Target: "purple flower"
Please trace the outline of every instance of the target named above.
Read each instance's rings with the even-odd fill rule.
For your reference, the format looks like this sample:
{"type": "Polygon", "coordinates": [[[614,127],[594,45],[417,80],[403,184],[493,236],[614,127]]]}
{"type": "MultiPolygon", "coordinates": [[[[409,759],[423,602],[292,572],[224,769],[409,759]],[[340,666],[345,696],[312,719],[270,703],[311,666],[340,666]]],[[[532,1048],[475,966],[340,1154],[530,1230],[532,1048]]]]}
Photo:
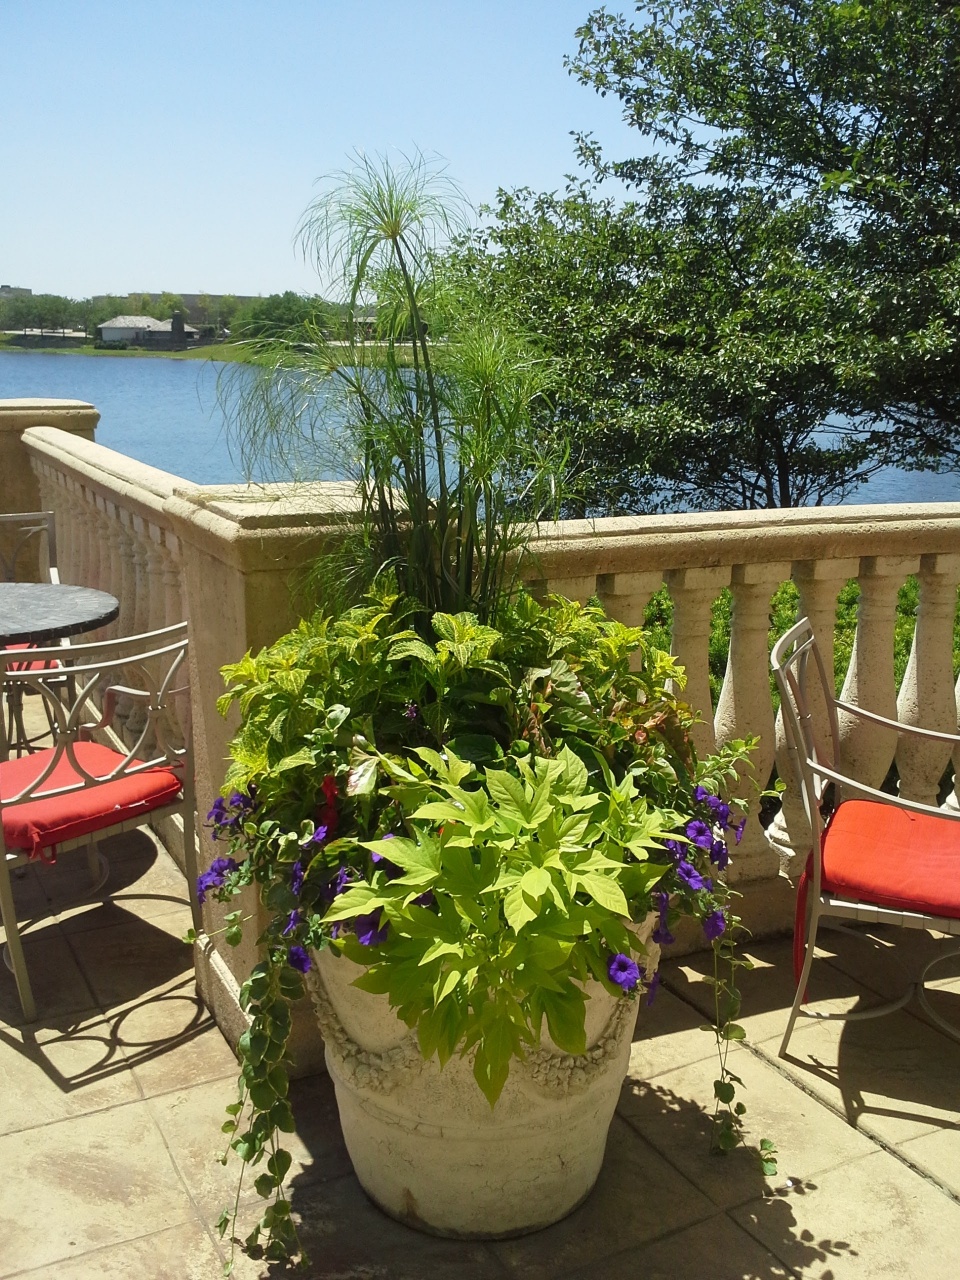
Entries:
{"type": "Polygon", "coordinates": [[[321,898],[328,904],[332,903],[335,898],[344,892],[350,882],[350,869],[342,865],[321,890],[321,898]]]}
{"type": "Polygon", "coordinates": [[[609,978],[611,982],[621,987],[623,991],[627,992],[635,989],[640,979],[640,969],[636,962],[627,955],[622,953],[618,953],[610,957],[607,968],[609,978]]]}
{"type": "Polygon", "coordinates": [[[356,917],[353,923],[357,939],[360,944],[366,946],[377,946],[385,940],[389,927],[389,922],[384,921],[381,928],[382,911],[379,907],[377,910],[369,914],[356,917]]]}
{"type": "Polygon", "coordinates": [[[205,903],[207,892],[222,887],[228,873],[238,870],[239,865],[234,859],[221,857],[214,860],[208,870],[197,877],[196,887],[198,900],[201,905],[205,903]]]}
{"type": "Polygon", "coordinates": [[[706,804],[718,823],[726,829],[729,822],[730,810],[729,805],[718,797],[710,793],[704,788],[698,785],[694,792],[694,797],[697,802],[706,804]]]}
{"type": "Polygon", "coordinates": [[[694,819],[686,824],[685,833],[692,843],[706,850],[710,849],[713,838],[710,828],[702,820],[694,819]]]}
{"type": "Polygon", "coordinates": [[[314,832],[301,841],[300,847],[306,850],[314,846],[319,847],[323,845],[328,838],[329,832],[328,826],[324,824],[316,825],[314,832]]]}
{"type": "Polygon", "coordinates": [[[659,913],[659,921],[652,934],[652,941],[665,946],[672,943],[676,940],[668,928],[669,895],[665,892],[659,892],[653,896],[657,901],[657,905],[659,913]]]}
{"type": "Polygon", "coordinates": [[[207,821],[212,822],[218,825],[222,825],[227,819],[227,806],[226,802],[222,797],[218,796],[215,800],[212,807],[208,812],[207,817],[207,821]]]}
{"type": "Polygon", "coordinates": [[[717,840],[712,843],[710,854],[711,861],[715,863],[720,871],[726,870],[729,860],[729,851],[724,840],[717,840]]]}
{"type": "Polygon", "coordinates": [[[746,816],[744,816],[737,825],[734,830],[735,841],[738,845],[740,843],[747,820],[746,816]]]}
{"type": "Polygon", "coordinates": [[[312,968],[312,963],[309,955],[305,948],[299,945],[294,945],[289,948],[288,955],[288,962],[290,966],[302,973],[305,974],[312,968]]]}
{"type": "Polygon", "coordinates": [[[427,908],[432,908],[436,903],[436,899],[432,890],[427,890],[424,893],[413,899],[413,904],[427,908]]]}
{"type": "Polygon", "coordinates": [[[712,885],[709,879],[701,875],[692,864],[684,860],[679,862],[676,869],[678,877],[690,891],[698,891],[705,888],[710,889],[712,885]]]}
{"type": "Polygon", "coordinates": [[[416,703],[412,701],[406,703],[403,714],[407,719],[412,721],[417,719],[419,715],[419,709],[416,703]]]}
{"type": "Polygon", "coordinates": [[[683,858],[685,853],[685,847],[675,840],[671,839],[664,840],[664,847],[671,855],[675,861],[683,858]]]}
{"type": "Polygon", "coordinates": [[[290,887],[291,891],[295,896],[299,897],[302,891],[305,874],[302,862],[298,860],[293,865],[291,871],[290,887]]]}
{"type": "Polygon", "coordinates": [[[300,911],[298,907],[289,914],[287,922],[282,932],[282,937],[287,937],[294,932],[300,922],[300,911]]]}
{"type": "Polygon", "coordinates": [[[719,909],[710,913],[704,918],[702,923],[704,932],[707,939],[712,941],[719,937],[725,932],[726,926],[726,918],[723,910],[719,909]]]}
{"type": "Polygon", "coordinates": [[[696,785],[694,792],[694,799],[699,803],[704,803],[711,805],[717,798],[710,793],[701,785],[696,785]]]}

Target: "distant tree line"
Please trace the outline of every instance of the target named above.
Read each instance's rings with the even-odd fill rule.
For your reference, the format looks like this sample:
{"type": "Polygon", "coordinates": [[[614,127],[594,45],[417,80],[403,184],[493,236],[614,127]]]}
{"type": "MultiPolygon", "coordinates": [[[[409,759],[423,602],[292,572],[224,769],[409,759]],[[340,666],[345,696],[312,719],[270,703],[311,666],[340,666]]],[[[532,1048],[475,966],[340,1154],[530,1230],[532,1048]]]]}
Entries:
{"type": "Polygon", "coordinates": [[[44,333],[57,334],[67,330],[83,331],[92,336],[98,326],[118,315],[149,315],[158,320],[169,319],[175,311],[180,311],[187,322],[197,326],[205,337],[216,339],[228,333],[231,338],[252,339],[272,337],[296,331],[308,324],[317,324],[327,333],[342,325],[344,309],[321,298],[287,291],[283,293],[239,301],[235,295],[198,294],[188,306],[181,295],[169,292],[159,294],[133,293],[123,296],[110,295],[80,300],[53,294],[36,294],[0,299],[0,330],[11,331],[39,330],[44,333]]]}

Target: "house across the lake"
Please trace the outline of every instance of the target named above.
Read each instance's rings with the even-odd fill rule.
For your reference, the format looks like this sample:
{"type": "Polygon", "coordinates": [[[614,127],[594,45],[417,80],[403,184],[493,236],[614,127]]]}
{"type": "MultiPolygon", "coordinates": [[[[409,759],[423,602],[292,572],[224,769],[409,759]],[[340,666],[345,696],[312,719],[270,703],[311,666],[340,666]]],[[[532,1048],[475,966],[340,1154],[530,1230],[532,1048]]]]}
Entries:
{"type": "Polygon", "coordinates": [[[184,322],[181,312],[174,312],[170,319],[161,321],[149,316],[117,316],[98,326],[98,337],[104,343],[123,343],[127,345],[163,349],[174,349],[197,343],[199,339],[198,329],[184,322]]]}

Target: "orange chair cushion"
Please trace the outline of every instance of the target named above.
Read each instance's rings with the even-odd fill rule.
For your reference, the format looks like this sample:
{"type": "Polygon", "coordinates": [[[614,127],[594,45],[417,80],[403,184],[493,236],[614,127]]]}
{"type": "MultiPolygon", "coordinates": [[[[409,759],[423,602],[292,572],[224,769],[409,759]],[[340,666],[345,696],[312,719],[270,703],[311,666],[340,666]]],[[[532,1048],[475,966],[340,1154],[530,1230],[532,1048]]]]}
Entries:
{"type": "Polygon", "coordinates": [[[960,822],[907,811],[879,802],[853,799],[839,804],[823,837],[822,890],[836,896],[869,902],[877,905],[960,920],[960,822]]]}
{"type": "MultiPolygon", "coordinates": [[[[181,792],[181,781],[172,769],[160,767],[61,795],[44,798],[42,793],[83,780],[64,755],[43,784],[41,796],[1,810],[4,843],[8,851],[26,851],[30,857],[53,861],[57,844],[115,826],[177,801],[181,792]]],[[[21,791],[40,775],[54,753],[53,747],[0,763],[0,798],[5,802],[21,791]]],[[[77,742],[74,749],[78,763],[91,774],[100,778],[108,774],[126,758],[108,747],[92,742],[77,742]]]]}

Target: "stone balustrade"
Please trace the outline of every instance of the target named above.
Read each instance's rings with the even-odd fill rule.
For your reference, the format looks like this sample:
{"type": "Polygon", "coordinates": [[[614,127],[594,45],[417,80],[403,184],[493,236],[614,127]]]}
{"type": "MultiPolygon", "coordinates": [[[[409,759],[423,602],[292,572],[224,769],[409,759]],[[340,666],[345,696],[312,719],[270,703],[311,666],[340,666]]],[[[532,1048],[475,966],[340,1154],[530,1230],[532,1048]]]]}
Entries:
{"type": "MultiPolygon", "coordinates": [[[[793,853],[805,854],[809,841],[801,808],[789,783],[783,808],[766,832],[759,823],[758,786],[766,786],[775,765],[786,776],[788,765],[769,685],[768,638],[770,600],[780,583],[792,577],[799,594],[799,611],[813,619],[829,667],[832,662],[837,595],[850,578],[861,586],[857,631],[843,687],[847,700],[934,729],[954,730],[958,717],[951,644],[960,572],[960,503],[923,505],[840,507],[616,518],[541,526],[528,570],[532,590],[585,600],[597,595],[613,617],[638,625],[651,595],[664,585],[673,601],[672,647],[687,671],[686,698],[702,715],[695,735],[701,752],[736,738],[758,736],[753,775],[742,780],[741,793],[750,803],[748,826],[730,871],[743,895],[741,913],[755,933],[784,929],[792,919],[793,891],[779,872],[793,853]],[[896,593],[911,573],[919,578],[919,605],[909,661],[899,691],[893,674],[896,593]],[[730,650],[717,706],[712,705],[708,663],[712,606],[727,587],[732,597],[730,650]]],[[[197,487],[53,426],[26,429],[20,442],[43,506],[57,511],[62,579],[102,587],[121,598],[118,631],[129,633],[187,617],[190,623],[193,724],[201,816],[220,787],[233,726],[216,715],[220,665],[273,640],[295,621],[297,571],[322,551],[353,510],[349,485],[197,487]]],[[[941,746],[896,739],[896,733],[844,723],[845,763],[874,786],[883,780],[895,760],[904,795],[935,802],[948,759],[941,746]]],[[[230,1033],[222,989],[247,971],[254,955],[248,946],[221,958],[209,944],[198,952],[198,973],[205,996],[230,1033]]],[[[218,924],[217,907],[208,909],[210,931],[218,924]]]]}

